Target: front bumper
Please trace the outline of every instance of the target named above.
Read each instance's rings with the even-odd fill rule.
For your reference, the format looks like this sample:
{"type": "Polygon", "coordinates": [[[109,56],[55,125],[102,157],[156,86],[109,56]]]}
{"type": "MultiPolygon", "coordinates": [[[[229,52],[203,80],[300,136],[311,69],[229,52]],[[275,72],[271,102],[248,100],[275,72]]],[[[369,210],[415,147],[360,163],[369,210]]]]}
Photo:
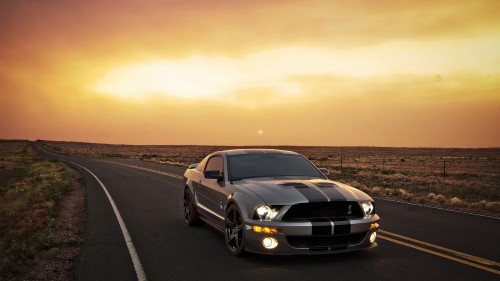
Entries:
{"type": "Polygon", "coordinates": [[[291,222],[277,221],[269,221],[249,220],[245,221],[245,247],[247,251],[262,254],[288,255],[301,254],[323,254],[347,252],[370,249],[377,246],[376,241],[370,242],[370,236],[378,231],[378,223],[379,217],[375,215],[370,218],[355,219],[347,220],[304,220],[291,222]],[[278,229],[277,233],[273,234],[259,233],[252,230],[252,226],[258,226],[278,229]],[[272,249],[266,249],[263,244],[263,238],[274,238],[278,245],[272,249]]]}

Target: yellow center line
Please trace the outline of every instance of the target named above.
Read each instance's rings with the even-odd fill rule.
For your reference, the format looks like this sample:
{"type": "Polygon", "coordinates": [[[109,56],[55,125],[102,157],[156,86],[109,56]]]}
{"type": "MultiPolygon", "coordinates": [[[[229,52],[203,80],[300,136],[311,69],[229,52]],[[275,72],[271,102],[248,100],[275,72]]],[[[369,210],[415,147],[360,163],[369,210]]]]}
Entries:
{"type": "Polygon", "coordinates": [[[465,260],[461,259],[428,249],[401,241],[386,236],[380,235],[379,234],[379,238],[395,243],[415,249],[447,259],[467,265],[480,269],[499,275],[500,275],[500,271],[478,264],[465,260]]]}
{"type": "Polygon", "coordinates": [[[124,166],[141,170],[163,175],[179,179],[183,179],[183,177],[181,176],[165,172],[162,172],[157,170],[145,168],[138,166],[125,164],[111,161],[102,161],[105,162],[110,163],[118,165],[124,166]]]}
{"type": "Polygon", "coordinates": [[[379,230],[380,233],[392,236],[409,241],[429,247],[433,248],[450,253],[451,253],[462,258],[464,258],[470,260],[474,262],[481,263],[485,265],[494,266],[500,266],[500,263],[475,256],[461,252],[450,249],[440,246],[422,241],[401,235],[382,230],[379,230]]]}

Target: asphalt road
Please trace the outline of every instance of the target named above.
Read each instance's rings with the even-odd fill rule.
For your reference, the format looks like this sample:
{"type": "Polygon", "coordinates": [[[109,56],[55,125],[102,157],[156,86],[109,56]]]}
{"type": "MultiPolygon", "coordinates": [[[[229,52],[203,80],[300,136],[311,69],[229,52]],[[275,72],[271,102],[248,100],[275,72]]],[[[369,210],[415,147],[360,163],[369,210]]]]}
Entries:
{"type": "Polygon", "coordinates": [[[460,213],[376,199],[377,212],[381,217],[381,230],[377,248],[367,251],[343,254],[308,256],[266,256],[250,254],[240,258],[231,256],[225,249],[223,235],[209,226],[188,227],[183,223],[182,208],[183,187],[181,177],[185,169],[179,167],[148,163],[132,159],[113,159],[101,160],[58,155],[46,150],[37,143],[32,144],[42,157],[66,162],[79,171],[86,187],[87,220],[84,235],[85,240],[75,275],[76,280],[192,280],[404,280],[500,280],[500,219],[460,213]],[[102,186],[106,188],[123,220],[122,228],[102,186]],[[124,238],[123,225],[128,232],[130,239],[124,238]]]}

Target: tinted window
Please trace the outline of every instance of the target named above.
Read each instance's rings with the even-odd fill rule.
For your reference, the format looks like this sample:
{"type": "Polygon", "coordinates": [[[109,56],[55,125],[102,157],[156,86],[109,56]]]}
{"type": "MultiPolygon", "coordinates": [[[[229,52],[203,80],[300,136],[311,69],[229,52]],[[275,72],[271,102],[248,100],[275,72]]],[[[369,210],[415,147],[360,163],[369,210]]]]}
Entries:
{"type": "Polygon", "coordinates": [[[310,162],[301,155],[283,154],[262,153],[260,154],[249,154],[229,156],[228,161],[229,171],[231,180],[236,180],[248,178],[263,177],[290,176],[304,176],[316,178],[325,178],[323,174],[316,169],[310,162]]]}
{"type": "Polygon", "coordinates": [[[214,156],[208,160],[205,170],[205,171],[210,170],[215,170],[219,171],[219,174],[223,174],[224,172],[223,158],[220,156],[214,156]]]}

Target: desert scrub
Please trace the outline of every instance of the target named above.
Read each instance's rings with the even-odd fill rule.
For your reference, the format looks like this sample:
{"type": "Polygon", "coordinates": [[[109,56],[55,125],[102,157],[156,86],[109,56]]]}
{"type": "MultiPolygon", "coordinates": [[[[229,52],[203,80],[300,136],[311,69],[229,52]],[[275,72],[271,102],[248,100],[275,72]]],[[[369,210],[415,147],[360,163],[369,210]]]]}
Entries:
{"type": "Polygon", "coordinates": [[[19,142],[0,142],[0,272],[0,280],[14,280],[23,270],[27,265],[31,265],[36,254],[40,249],[49,249],[57,243],[51,227],[57,214],[59,202],[71,189],[74,183],[73,177],[68,168],[57,163],[46,161],[36,157],[28,142],[17,141],[19,142]]]}
{"type": "Polygon", "coordinates": [[[432,206],[486,214],[497,216],[500,214],[500,199],[497,185],[499,181],[498,176],[483,176],[481,181],[472,177],[466,180],[449,177],[429,176],[425,177],[416,175],[411,175],[401,176],[400,174],[375,176],[366,172],[356,176],[343,174],[341,179],[335,179],[358,188],[375,197],[383,197],[388,198],[432,206]]]}

